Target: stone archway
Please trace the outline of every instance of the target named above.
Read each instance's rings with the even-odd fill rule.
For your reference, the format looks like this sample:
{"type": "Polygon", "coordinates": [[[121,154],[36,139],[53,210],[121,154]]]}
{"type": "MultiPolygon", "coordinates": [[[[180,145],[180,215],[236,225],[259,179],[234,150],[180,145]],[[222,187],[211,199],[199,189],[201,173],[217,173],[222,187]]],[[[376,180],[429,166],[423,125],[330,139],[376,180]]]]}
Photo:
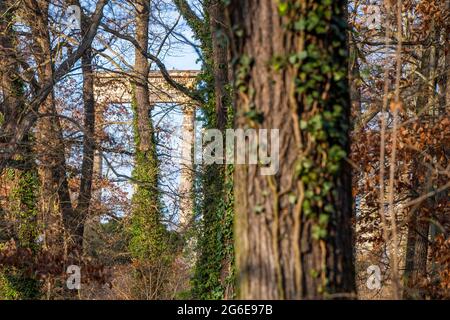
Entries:
{"type": "MultiPolygon", "coordinates": [[[[194,128],[196,104],[192,99],[188,97],[168,84],[160,71],[149,71],[149,90],[150,88],[149,106],[158,103],[173,103],[180,104],[183,114],[181,133],[182,140],[181,145],[180,174],[179,192],[180,196],[179,207],[179,229],[184,230],[188,227],[192,219],[194,206],[192,193],[194,184],[194,156],[192,150],[195,138],[195,128],[194,128]]],[[[107,104],[118,103],[130,103],[132,98],[132,88],[129,78],[119,73],[109,72],[97,72],[94,90],[97,103],[107,104]]],[[[173,70],[168,72],[171,78],[178,83],[190,89],[194,87],[197,81],[197,77],[200,71],[192,70],[181,71],[177,70],[173,70]]]]}

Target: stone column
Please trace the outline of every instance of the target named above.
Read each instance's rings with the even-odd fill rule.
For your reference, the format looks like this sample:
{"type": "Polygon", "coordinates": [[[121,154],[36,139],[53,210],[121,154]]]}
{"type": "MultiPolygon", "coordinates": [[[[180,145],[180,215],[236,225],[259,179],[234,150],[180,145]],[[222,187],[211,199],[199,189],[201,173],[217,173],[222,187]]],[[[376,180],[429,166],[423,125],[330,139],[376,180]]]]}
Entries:
{"type": "Polygon", "coordinates": [[[179,207],[179,226],[180,230],[186,230],[189,226],[193,217],[193,207],[194,209],[193,200],[194,172],[194,167],[193,148],[195,136],[194,124],[195,120],[195,107],[189,106],[182,106],[183,116],[183,121],[181,131],[181,148],[180,171],[180,175],[179,194],[180,198],[179,207]]]}

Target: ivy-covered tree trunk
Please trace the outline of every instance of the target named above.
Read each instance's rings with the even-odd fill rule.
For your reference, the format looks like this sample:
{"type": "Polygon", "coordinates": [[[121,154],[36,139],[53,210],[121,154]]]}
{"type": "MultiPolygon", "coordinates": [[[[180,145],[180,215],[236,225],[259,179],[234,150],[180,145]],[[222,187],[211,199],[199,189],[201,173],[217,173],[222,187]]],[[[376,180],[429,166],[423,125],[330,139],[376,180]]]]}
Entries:
{"type": "MultiPolygon", "coordinates": [[[[166,231],[161,221],[160,195],[158,187],[158,163],[154,133],[151,115],[152,107],[149,102],[148,74],[149,70],[147,58],[136,48],[135,53],[135,75],[137,80],[133,84],[133,98],[132,105],[134,116],[135,153],[135,164],[132,177],[136,180],[135,191],[132,198],[131,235],[130,244],[130,249],[132,256],[137,262],[137,271],[149,287],[149,294],[140,296],[140,298],[147,298],[151,295],[155,295],[160,288],[162,282],[157,277],[164,268],[165,258],[168,259],[166,231]]],[[[140,0],[135,2],[136,12],[136,40],[141,48],[147,49],[148,43],[148,28],[150,12],[149,10],[150,0],[140,0]]]]}
{"type": "MultiPolygon", "coordinates": [[[[27,161],[23,167],[16,169],[6,169],[1,182],[8,182],[9,188],[8,202],[4,214],[8,216],[13,226],[12,234],[7,240],[14,239],[15,245],[19,248],[28,250],[34,254],[39,251],[39,245],[36,241],[38,237],[38,212],[37,201],[39,185],[37,171],[32,161],[27,161]]],[[[41,295],[41,284],[35,275],[31,274],[26,266],[16,266],[0,265],[0,300],[21,300],[38,299],[41,295]]],[[[3,248],[1,242],[0,244],[0,252],[3,248]]]]}
{"type": "MultiPolygon", "coordinates": [[[[17,247],[26,248],[34,252],[38,247],[36,241],[38,234],[37,214],[38,216],[37,199],[39,184],[34,158],[31,154],[32,140],[28,134],[20,151],[16,157],[20,164],[15,168],[10,168],[0,171],[2,183],[6,183],[9,195],[4,207],[0,209],[0,227],[5,221],[12,226],[12,232],[6,240],[13,238],[16,242],[17,247]]],[[[15,9],[12,1],[0,1],[0,11],[2,15],[0,19],[0,52],[2,59],[0,59],[1,89],[3,96],[0,112],[0,126],[3,119],[7,123],[16,123],[18,115],[24,110],[24,85],[19,75],[19,69],[17,53],[17,37],[13,28],[15,17],[15,9]]],[[[0,266],[0,299],[33,299],[38,298],[40,294],[39,281],[26,273],[20,268],[0,266]]],[[[7,137],[9,127],[4,132],[7,137]]]]}
{"type": "Polygon", "coordinates": [[[225,6],[221,0],[211,0],[207,2],[206,8],[209,15],[211,40],[212,48],[212,61],[214,84],[214,90],[215,106],[217,122],[217,128],[220,130],[224,130],[227,124],[228,116],[227,118],[229,103],[229,89],[228,46],[228,37],[227,39],[228,29],[225,14],[225,6]]]}
{"type": "Polygon", "coordinates": [[[231,0],[228,8],[233,34],[231,45],[236,63],[235,80],[237,95],[235,99],[237,128],[278,129],[280,140],[280,161],[278,174],[264,177],[257,165],[237,165],[235,169],[235,223],[237,276],[239,297],[246,299],[298,299],[351,297],[355,292],[352,240],[352,204],[350,168],[345,160],[349,147],[348,133],[350,110],[347,76],[346,23],[344,17],[345,1],[314,0],[294,1],[251,0],[247,1],[231,0]]]}
{"type": "MultiPolygon", "coordinates": [[[[194,298],[201,299],[225,299],[234,297],[234,272],[233,221],[232,168],[214,164],[202,167],[201,186],[201,203],[199,209],[202,217],[200,233],[198,237],[199,254],[194,272],[192,293],[194,298]]],[[[230,105],[228,55],[228,22],[225,17],[225,9],[222,1],[214,0],[203,1],[204,20],[199,18],[186,0],[173,0],[178,9],[194,32],[195,36],[200,42],[204,61],[201,79],[205,86],[205,94],[208,100],[202,107],[205,117],[205,128],[224,130],[229,124],[229,120],[233,115],[229,110],[230,105]]]]}

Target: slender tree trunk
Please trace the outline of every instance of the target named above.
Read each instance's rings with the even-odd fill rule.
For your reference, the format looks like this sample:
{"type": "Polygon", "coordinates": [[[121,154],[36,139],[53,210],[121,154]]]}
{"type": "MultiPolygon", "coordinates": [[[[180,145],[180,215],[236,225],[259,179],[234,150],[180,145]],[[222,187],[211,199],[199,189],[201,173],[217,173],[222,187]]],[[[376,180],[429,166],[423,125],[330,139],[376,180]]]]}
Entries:
{"type": "Polygon", "coordinates": [[[215,102],[217,121],[217,128],[220,130],[224,130],[227,122],[227,109],[229,105],[229,93],[227,89],[229,85],[228,70],[228,49],[227,28],[225,12],[225,8],[222,1],[218,0],[212,0],[208,2],[207,8],[209,15],[212,44],[213,76],[214,75],[215,102]]]}
{"type": "MultiPolygon", "coordinates": [[[[215,115],[216,127],[225,134],[225,129],[229,128],[233,113],[231,109],[231,86],[232,72],[229,43],[230,27],[226,12],[226,8],[223,1],[219,0],[210,0],[205,3],[207,11],[209,15],[209,25],[211,41],[212,73],[214,80],[215,115]]],[[[214,183],[214,187],[210,189],[211,186],[207,186],[209,192],[216,189],[221,195],[221,199],[215,200],[215,207],[209,208],[209,213],[212,217],[212,222],[216,224],[217,228],[216,232],[209,235],[211,237],[222,237],[218,240],[221,253],[223,252],[221,260],[218,264],[218,269],[220,272],[219,282],[223,289],[223,298],[228,299],[233,298],[235,291],[233,277],[234,262],[233,233],[233,211],[232,209],[234,200],[231,193],[233,182],[233,172],[231,166],[215,165],[211,165],[209,169],[214,178],[210,182],[214,183]],[[222,212],[219,217],[216,212],[222,212]]],[[[213,193],[208,194],[211,198],[218,197],[213,193]]]]}
{"type": "MultiPolygon", "coordinates": [[[[137,113],[137,121],[139,136],[138,148],[143,152],[148,152],[153,148],[152,139],[153,132],[152,128],[149,124],[151,123],[151,113],[152,107],[149,103],[148,72],[148,62],[146,57],[138,50],[136,50],[135,59],[135,69],[137,80],[135,83],[135,94],[137,113]]],[[[136,2],[136,40],[143,49],[147,50],[148,44],[148,38],[149,10],[150,0],[140,0],[136,2]]]]}
{"type": "Polygon", "coordinates": [[[447,1],[447,21],[444,35],[444,39],[446,39],[445,44],[444,53],[445,51],[445,75],[446,81],[445,102],[446,102],[444,107],[442,111],[443,113],[450,108],[450,1],[448,0],[447,1]]]}
{"type": "MultiPolygon", "coordinates": [[[[136,79],[133,83],[134,90],[132,103],[134,111],[134,130],[136,146],[135,164],[132,177],[139,181],[132,198],[132,206],[130,250],[133,258],[136,262],[136,270],[139,275],[137,297],[147,299],[151,297],[161,297],[164,291],[165,274],[171,257],[165,228],[161,221],[160,193],[158,187],[158,176],[159,172],[153,124],[151,116],[152,106],[149,100],[148,76],[149,66],[147,59],[137,48],[135,54],[135,75],[136,79]],[[142,292],[142,283],[145,284],[146,289],[142,292]]],[[[150,12],[150,0],[139,0],[135,2],[136,18],[136,41],[140,48],[147,50],[150,12]]]]}
{"type": "MultiPolygon", "coordinates": [[[[76,221],[70,223],[74,225],[66,225],[66,229],[70,230],[71,235],[75,240],[75,246],[80,253],[83,251],[83,243],[85,222],[88,217],[92,195],[92,185],[94,170],[95,136],[95,109],[94,86],[94,72],[92,64],[93,57],[92,52],[92,47],[88,46],[81,59],[82,72],[83,76],[83,93],[84,119],[83,154],[81,172],[80,187],[78,197],[78,203],[76,209],[76,221]]],[[[89,23],[84,15],[81,16],[81,32],[84,37],[89,27],[89,23]]],[[[80,7],[79,1],[77,0],[72,2],[80,7]]]]}
{"type": "MultiPolygon", "coordinates": [[[[161,230],[159,197],[158,186],[158,161],[156,153],[156,147],[153,124],[151,116],[152,106],[149,101],[149,94],[148,79],[149,65],[146,57],[139,50],[135,50],[135,75],[136,79],[133,84],[134,88],[134,97],[133,102],[136,149],[135,166],[133,174],[139,183],[133,196],[133,218],[136,223],[135,229],[139,229],[141,236],[135,238],[137,247],[140,247],[138,255],[140,258],[147,259],[156,258],[159,254],[156,249],[160,243],[161,230]],[[144,256],[146,251],[147,257],[144,256]]],[[[140,0],[135,3],[136,11],[136,40],[141,48],[147,49],[148,45],[148,28],[150,13],[150,0],[140,0]]]]}
{"type": "MultiPolygon", "coordinates": [[[[74,212],[72,207],[68,183],[66,175],[65,152],[60,122],[56,110],[53,90],[41,106],[39,110],[44,116],[38,120],[36,140],[38,159],[40,164],[41,188],[41,202],[45,224],[47,225],[46,234],[46,241],[48,246],[59,249],[61,248],[62,240],[61,212],[62,214],[62,220],[66,222],[74,220],[74,212]]],[[[52,78],[53,74],[53,69],[51,53],[50,37],[48,29],[48,18],[49,2],[42,0],[37,1],[29,0],[26,3],[28,16],[26,17],[28,22],[31,27],[34,40],[36,45],[35,58],[38,65],[39,80],[42,84],[52,78]]],[[[63,223],[66,225],[72,223],[63,223]]]]}
{"type": "MultiPolygon", "coordinates": [[[[360,76],[360,70],[358,54],[358,49],[356,43],[352,44],[349,44],[349,56],[352,58],[349,62],[349,81],[350,97],[352,109],[351,108],[352,115],[352,119],[353,123],[360,119],[362,115],[361,103],[360,76]]],[[[355,124],[352,125],[355,126],[355,124]]]]}
{"type": "Polygon", "coordinates": [[[347,75],[346,35],[344,13],[344,1],[302,1],[299,9],[292,2],[231,0],[229,7],[231,27],[235,32],[231,43],[236,61],[235,81],[238,94],[235,100],[237,128],[278,129],[280,138],[280,168],[275,176],[262,176],[257,165],[237,165],[235,170],[236,254],[240,297],[246,299],[295,299],[325,297],[339,297],[354,295],[355,289],[352,242],[352,205],[350,168],[344,160],[348,150],[348,133],[350,110],[347,75]]]}

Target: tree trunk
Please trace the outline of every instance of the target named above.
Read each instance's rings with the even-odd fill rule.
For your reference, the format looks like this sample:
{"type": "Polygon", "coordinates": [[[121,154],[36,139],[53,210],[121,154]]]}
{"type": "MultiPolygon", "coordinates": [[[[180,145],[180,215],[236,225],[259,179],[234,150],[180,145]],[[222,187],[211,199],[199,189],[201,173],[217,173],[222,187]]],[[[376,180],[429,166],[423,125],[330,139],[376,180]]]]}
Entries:
{"type": "MultiPolygon", "coordinates": [[[[160,216],[160,210],[158,186],[158,163],[153,125],[151,115],[152,107],[149,102],[148,71],[149,73],[147,58],[136,48],[135,55],[135,72],[136,80],[133,84],[134,90],[133,102],[134,114],[134,130],[136,145],[135,165],[133,175],[139,182],[132,199],[133,213],[133,222],[136,232],[131,244],[133,254],[138,258],[148,261],[158,259],[161,252],[158,248],[162,247],[162,227],[160,216]]],[[[136,40],[141,48],[147,49],[148,44],[149,4],[149,0],[138,0],[136,4],[136,40]]]]}
{"type": "Polygon", "coordinates": [[[7,142],[15,129],[14,126],[17,122],[18,116],[23,108],[23,85],[18,73],[18,66],[17,53],[15,45],[16,37],[11,23],[14,13],[11,7],[11,2],[7,1],[0,1],[0,12],[2,15],[0,18],[0,77],[3,100],[0,106],[0,111],[2,119],[0,126],[6,125],[1,132],[1,139],[7,142]]]}
{"type": "MultiPolygon", "coordinates": [[[[423,204],[412,208],[409,214],[407,225],[408,227],[406,249],[406,256],[404,276],[404,284],[405,282],[403,297],[405,299],[417,299],[424,298],[423,294],[420,289],[420,281],[426,279],[427,273],[428,249],[430,223],[427,215],[423,213],[423,204]]],[[[415,176],[415,184],[418,190],[422,189],[424,194],[425,193],[429,192],[432,181],[431,180],[431,173],[429,170],[419,163],[415,168],[415,172],[421,172],[428,171],[428,177],[425,188],[418,185],[418,178],[415,176]]]]}
{"type": "MultiPolygon", "coordinates": [[[[447,36],[443,36],[446,38],[444,51],[445,53],[445,75],[446,81],[445,102],[446,102],[444,107],[442,111],[444,113],[450,106],[450,17],[447,17],[447,21],[445,31],[445,35],[447,36]]],[[[450,1],[447,1],[447,14],[450,15],[450,1]]]]}
{"type": "MultiPolygon", "coordinates": [[[[74,216],[66,173],[65,152],[60,122],[57,113],[54,100],[53,90],[39,109],[40,113],[45,115],[38,120],[37,128],[36,143],[38,155],[37,157],[40,163],[41,189],[41,203],[43,212],[44,222],[46,225],[46,244],[51,248],[60,249],[62,244],[61,223],[61,212],[63,221],[74,221],[74,216]]],[[[35,58],[38,65],[38,73],[40,82],[44,83],[53,77],[52,53],[48,28],[48,16],[49,2],[42,0],[40,1],[27,1],[27,20],[32,30],[33,37],[36,44],[35,58]]]]}
{"type": "MultiPolygon", "coordinates": [[[[232,298],[234,293],[233,268],[233,235],[232,228],[233,212],[231,208],[233,201],[229,194],[232,183],[232,174],[221,165],[205,165],[202,181],[202,233],[198,240],[199,254],[197,258],[193,286],[194,297],[203,299],[232,298]]],[[[205,128],[225,130],[229,120],[230,90],[229,45],[227,37],[229,33],[229,26],[223,1],[209,0],[203,2],[204,19],[199,18],[186,0],[173,0],[176,6],[194,32],[196,37],[200,40],[205,62],[204,67],[204,73],[207,79],[208,97],[212,100],[203,106],[206,114],[205,128]]]]}
{"type": "MultiPolygon", "coordinates": [[[[17,9],[12,1],[0,1],[0,50],[0,83],[3,100],[1,105],[0,114],[6,124],[16,124],[19,116],[24,109],[24,84],[22,80],[19,76],[19,64],[17,55],[18,51],[17,44],[18,39],[13,27],[15,14],[17,9]]],[[[13,222],[15,231],[14,236],[20,246],[35,249],[35,245],[37,232],[37,221],[36,217],[37,209],[36,198],[38,186],[36,179],[37,170],[36,172],[35,160],[32,154],[32,140],[28,136],[25,140],[20,151],[20,155],[22,160],[17,169],[14,169],[15,177],[15,185],[7,185],[7,189],[16,191],[11,194],[11,205],[15,205],[15,211],[13,222]]],[[[12,126],[1,133],[9,139],[8,130],[15,130],[12,126]]],[[[10,182],[4,174],[3,170],[0,170],[1,179],[10,182]]]]}
{"type": "MultiPolygon", "coordinates": [[[[430,201],[425,202],[412,208],[407,221],[407,234],[406,253],[404,277],[404,289],[403,298],[410,299],[424,298],[420,288],[420,281],[426,279],[427,273],[428,250],[430,222],[429,210],[424,209],[430,201]]],[[[435,83],[436,79],[435,74],[437,69],[438,57],[438,52],[435,46],[431,45],[425,49],[424,47],[422,58],[420,71],[424,78],[423,82],[419,90],[420,94],[417,99],[416,108],[415,112],[419,114],[422,110],[426,109],[425,114],[432,116],[424,120],[428,122],[436,113],[433,104],[433,98],[435,94],[435,83]]],[[[415,192],[427,193],[431,191],[432,183],[432,173],[424,164],[426,161],[422,155],[417,155],[413,160],[412,173],[413,171],[413,183],[412,190],[415,192]]],[[[430,36],[434,41],[439,41],[439,36],[433,25],[430,36]]],[[[427,152],[433,154],[432,148],[427,152]]]]}
{"type": "MultiPolygon", "coordinates": [[[[66,228],[71,231],[71,235],[75,240],[75,246],[80,253],[83,251],[83,243],[85,223],[89,213],[90,204],[92,196],[92,185],[94,170],[95,137],[95,109],[94,86],[94,72],[92,64],[92,47],[88,46],[81,59],[81,63],[83,78],[83,95],[84,117],[83,154],[81,172],[80,187],[78,197],[78,203],[76,209],[76,220],[74,225],[66,225],[66,228]]],[[[81,16],[81,32],[83,36],[87,33],[89,27],[89,23],[84,15],[81,16]]],[[[81,7],[79,1],[77,0],[72,3],[81,7]]]]}
{"type": "Polygon", "coordinates": [[[221,0],[210,0],[207,6],[209,16],[212,45],[212,53],[215,97],[215,104],[217,120],[217,128],[220,130],[224,130],[227,122],[227,110],[229,103],[229,93],[227,89],[229,85],[228,72],[228,60],[227,27],[225,13],[225,8],[221,0]]]}
{"type": "Polygon", "coordinates": [[[348,150],[348,133],[350,110],[347,76],[347,61],[344,10],[344,1],[333,1],[331,5],[323,1],[303,1],[300,9],[289,2],[231,0],[228,10],[234,35],[231,43],[236,63],[235,80],[237,94],[235,100],[237,128],[279,129],[280,147],[280,168],[275,176],[263,176],[257,165],[236,165],[235,172],[236,256],[240,299],[307,299],[321,297],[349,297],[354,295],[355,289],[352,242],[352,205],[350,168],[344,160],[348,150]]]}
{"type": "MultiPolygon", "coordinates": [[[[159,172],[153,124],[151,116],[152,106],[149,101],[148,74],[149,70],[147,58],[136,47],[135,54],[135,75],[136,79],[133,83],[133,91],[134,130],[136,146],[135,165],[133,171],[133,176],[138,182],[132,200],[131,233],[130,246],[131,255],[135,262],[138,285],[136,292],[136,297],[146,299],[150,297],[161,297],[165,288],[165,272],[169,269],[168,263],[171,258],[165,227],[161,221],[160,193],[158,187],[158,178],[159,172]],[[143,284],[146,290],[142,290],[143,284]]],[[[135,2],[136,18],[136,41],[141,49],[148,50],[148,27],[150,15],[150,0],[139,0],[135,2]]]]}
{"type": "MultiPolygon", "coordinates": [[[[149,124],[151,123],[151,113],[152,107],[149,103],[148,71],[148,62],[146,57],[138,50],[136,50],[135,57],[135,69],[137,80],[135,83],[135,94],[137,113],[137,121],[139,136],[139,140],[138,147],[140,151],[147,152],[152,149],[152,138],[153,132],[152,128],[149,124]]],[[[147,50],[148,44],[149,5],[150,2],[145,0],[136,1],[136,40],[143,49],[147,50]]]]}

